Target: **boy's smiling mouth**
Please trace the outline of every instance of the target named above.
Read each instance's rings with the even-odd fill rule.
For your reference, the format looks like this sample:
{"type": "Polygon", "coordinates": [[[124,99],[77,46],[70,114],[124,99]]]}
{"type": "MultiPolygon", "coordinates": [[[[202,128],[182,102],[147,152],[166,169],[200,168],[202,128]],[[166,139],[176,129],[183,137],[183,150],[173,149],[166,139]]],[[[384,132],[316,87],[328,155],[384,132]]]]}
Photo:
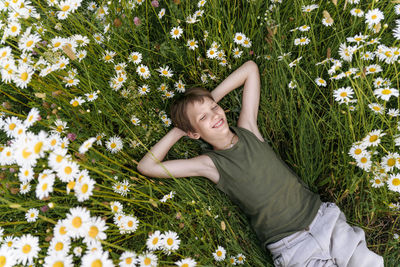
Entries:
{"type": "Polygon", "coordinates": [[[221,119],[211,128],[217,128],[221,126],[224,122],[224,121],[225,120],[221,119]]]}

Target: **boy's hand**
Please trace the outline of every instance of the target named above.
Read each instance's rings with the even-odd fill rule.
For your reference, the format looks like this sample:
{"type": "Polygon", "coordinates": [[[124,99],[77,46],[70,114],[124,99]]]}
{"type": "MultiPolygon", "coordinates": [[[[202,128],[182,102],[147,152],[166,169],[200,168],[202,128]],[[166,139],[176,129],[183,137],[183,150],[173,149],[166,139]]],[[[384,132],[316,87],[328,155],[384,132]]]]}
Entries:
{"type": "Polygon", "coordinates": [[[175,126],[172,130],[176,132],[178,135],[183,136],[187,136],[187,133],[180,129],[181,128],[176,127],[175,126]]]}

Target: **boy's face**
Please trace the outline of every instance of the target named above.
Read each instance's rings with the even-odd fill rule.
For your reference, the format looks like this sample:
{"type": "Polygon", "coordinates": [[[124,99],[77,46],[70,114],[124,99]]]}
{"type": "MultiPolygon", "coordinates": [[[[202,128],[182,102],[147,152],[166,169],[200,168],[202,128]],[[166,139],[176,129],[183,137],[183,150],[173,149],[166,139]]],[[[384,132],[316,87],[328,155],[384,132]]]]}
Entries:
{"type": "Polygon", "coordinates": [[[187,114],[192,126],[195,128],[196,132],[194,133],[189,132],[188,136],[195,139],[201,138],[207,141],[209,137],[213,138],[217,135],[224,133],[229,130],[229,126],[226,120],[226,116],[224,111],[216,102],[212,100],[205,96],[203,103],[199,102],[194,103],[189,105],[187,109],[187,114]]]}

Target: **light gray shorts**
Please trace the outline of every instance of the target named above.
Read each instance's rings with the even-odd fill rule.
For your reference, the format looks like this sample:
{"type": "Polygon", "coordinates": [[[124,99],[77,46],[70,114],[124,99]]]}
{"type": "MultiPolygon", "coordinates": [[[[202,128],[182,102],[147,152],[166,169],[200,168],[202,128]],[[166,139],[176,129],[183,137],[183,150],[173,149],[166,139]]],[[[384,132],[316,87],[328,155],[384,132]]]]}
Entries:
{"type": "Polygon", "coordinates": [[[308,227],[304,230],[295,233],[267,246],[272,254],[275,266],[312,267],[328,266],[365,267],[384,267],[383,257],[382,257],[368,249],[366,244],[364,231],[360,228],[356,226],[350,226],[347,222],[344,214],[335,203],[323,202],[320,207],[316,216],[308,227]]]}

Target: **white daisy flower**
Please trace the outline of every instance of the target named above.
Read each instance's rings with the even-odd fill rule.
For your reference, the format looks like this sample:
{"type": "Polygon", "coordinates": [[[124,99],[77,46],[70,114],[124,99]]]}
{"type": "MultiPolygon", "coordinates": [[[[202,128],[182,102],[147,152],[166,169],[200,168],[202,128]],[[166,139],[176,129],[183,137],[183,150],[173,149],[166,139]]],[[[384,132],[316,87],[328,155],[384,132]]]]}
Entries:
{"type": "Polygon", "coordinates": [[[385,109],[381,104],[375,103],[370,103],[372,104],[368,104],[368,106],[371,110],[377,114],[383,114],[385,110],[385,109]]]}
{"type": "Polygon", "coordinates": [[[366,147],[373,146],[378,146],[381,140],[380,138],[386,135],[387,134],[381,131],[383,130],[377,129],[379,130],[374,130],[367,134],[367,136],[362,139],[364,140],[362,140],[366,147]]]}
{"type": "Polygon", "coordinates": [[[310,27],[311,26],[305,25],[303,25],[297,28],[297,29],[303,32],[305,32],[309,31],[310,27]]]}
{"type": "Polygon", "coordinates": [[[116,201],[112,201],[114,202],[110,202],[110,207],[112,212],[114,213],[118,213],[122,212],[123,206],[120,202],[116,201]]]}
{"type": "Polygon", "coordinates": [[[62,219],[64,220],[58,220],[53,230],[54,237],[63,239],[64,238],[69,239],[70,237],[68,233],[68,231],[67,224],[69,223],[67,219],[62,219]]]}
{"type": "Polygon", "coordinates": [[[53,173],[52,176],[48,176],[51,178],[41,179],[40,178],[39,182],[36,187],[35,193],[37,198],[42,200],[50,195],[48,194],[52,192],[53,192],[53,187],[55,179],[54,177],[55,177],[53,173]]]}
{"type": "Polygon", "coordinates": [[[93,144],[96,140],[96,138],[94,137],[92,137],[83,142],[81,146],[79,148],[79,153],[83,154],[87,152],[89,148],[91,148],[93,144]]]}
{"type": "Polygon", "coordinates": [[[173,251],[174,251],[180,248],[179,247],[180,242],[179,237],[176,232],[170,231],[168,231],[163,234],[163,239],[161,240],[162,246],[164,250],[167,254],[168,255],[173,251]]]}
{"type": "Polygon", "coordinates": [[[39,110],[35,107],[33,107],[28,114],[24,122],[23,123],[25,127],[29,127],[33,125],[34,123],[40,119],[40,115],[39,110]]]}
{"type": "Polygon", "coordinates": [[[351,62],[352,61],[352,57],[357,48],[355,47],[357,46],[348,46],[344,43],[342,43],[339,48],[339,54],[342,59],[346,61],[351,62]]]}
{"type": "Polygon", "coordinates": [[[366,74],[371,74],[381,72],[382,70],[381,66],[376,64],[373,64],[366,67],[366,74]]]}
{"type": "Polygon", "coordinates": [[[129,215],[125,215],[121,220],[120,231],[122,234],[129,233],[127,234],[132,233],[136,231],[139,224],[139,223],[138,219],[134,216],[129,215]]]}
{"type": "Polygon", "coordinates": [[[371,156],[371,154],[367,152],[368,153],[364,153],[357,158],[356,159],[357,166],[362,169],[366,171],[369,171],[372,165],[371,156]]]}
{"type": "Polygon", "coordinates": [[[121,138],[117,136],[113,136],[115,137],[111,137],[105,144],[107,149],[108,150],[112,153],[116,153],[123,149],[123,143],[121,138]]]}
{"type": "Polygon", "coordinates": [[[308,12],[306,13],[313,11],[313,10],[318,8],[319,6],[316,4],[311,4],[313,5],[308,5],[302,6],[302,11],[304,12],[308,12]]]}
{"type": "Polygon", "coordinates": [[[60,164],[57,168],[56,171],[58,176],[60,180],[66,183],[72,180],[74,180],[78,173],[79,169],[79,165],[75,162],[71,160],[67,159],[63,159],[60,164]]]}
{"type": "Polygon", "coordinates": [[[246,258],[243,254],[239,253],[236,257],[238,265],[239,264],[244,264],[244,262],[246,258]]]}
{"type": "Polygon", "coordinates": [[[234,59],[235,58],[240,58],[243,52],[244,51],[240,51],[239,48],[235,47],[237,48],[234,48],[232,51],[234,59]]]}
{"type": "Polygon", "coordinates": [[[67,215],[65,223],[67,227],[67,232],[69,237],[75,238],[84,237],[87,232],[89,228],[90,218],[90,211],[85,208],[80,207],[78,206],[79,207],[70,208],[69,212],[67,215]]]}
{"type": "Polygon", "coordinates": [[[215,260],[218,261],[223,261],[225,258],[226,254],[226,250],[222,246],[218,246],[216,251],[213,253],[211,254],[213,255],[215,260]]]}
{"type": "Polygon", "coordinates": [[[355,143],[357,144],[353,144],[349,152],[349,155],[353,157],[355,159],[359,158],[361,156],[365,153],[367,153],[366,147],[364,143],[355,143]]]}
{"type": "Polygon", "coordinates": [[[243,45],[244,41],[246,38],[246,37],[243,33],[239,32],[235,33],[235,35],[233,39],[234,43],[241,45],[243,45]]]}
{"type": "Polygon", "coordinates": [[[210,48],[206,51],[206,54],[207,58],[213,59],[217,57],[217,52],[218,50],[216,48],[212,47],[210,48]]]}
{"type": "Polygon", "coordinates": [[[389,152],[388,154],[381,158],[381,163],[382,169],[383,167],[386,172],[390,172],[392,171],[394,167],[399,168],[399,165],[398,160],[400,156],[399,154],[395,152],[393,153],[389,152]]]}
{"type": "Polygon", "coordinates": [[[132,267],[136,266],[136,265],[139,261],[135,252],[129,251],[124,251],[121,255],[119,259],[120,260],[119,265],[119,267],[132,267]]]}
{"type": "Polygon", "coordinates": [[[194,50],[197,48],[198,48],[198,41],[194,39],[191,39],[187,41],[187,45],[189,49],[194,50]]]}
{"type": "Polygon", "coordinates": [[[399,96],[399,92],[397,89],[393,88],[386,87],[384,88],[379,88],[374,90],[374,95],[375,95],[379,98],[380,98],[385,101],[388,101],[391,96],[397,97],[399,96]]]}
{"type": "Polygon", "coordinates": [[[24,182],[20,184],[20,192],[21,194],[25,194],[29,192],[30,192],[31,186],[29,182],[24,182]]]}
{"type": "Polygon", "coordinates": [[[48,254],[50,255],[54,254],[60,257],[64,257],[65,256],[69,253],[71,241],[69,237],[53,237],[50,243],[48,250],[48,254]]]}
{"type": "Polygon", "coordinates": [[[138,66],[136,70],[139,75],[140,76],[145,79],[149,78],[151,74],[150,73],[149,68],[143,64],[142,64],[138,66]]]}
{"type": "Polygon", "coordinates": [[[179,26],[175,27],[173,27],[170,32],[170,33],[172,37],[172,38],[177,39],[179,39],[181,36],[183,32],[183,29],[179,26]]]}
{"type": "Polygon", "coordinates": [[[138,256],[138,263],[139,263],[141,267],[154,267],[158,266],[158,259],[156,255],[151,252],[146,252],[143,254],[138,256]]]}
{"type": "Polygon", "coordinates": [[[363,17],[364,15],[364,11],[358,8],[354,8],[350,10],[351,15],[358,17],[363,17]]]}
{"type": "Polygon", "coordinates": [[[315,81],[317,84],[317,85],[321,86],[326,87],[327,84],[325,80],[320,77],[317,77],[315,80],[315,81]]]}
{"type": "Polygon", "coordinates": [[[105,235],[105,230],[107,230],[109,226],[106,226],[106,221],[99,217],[91,217],[88,223],[88,230],[84,235],[84,242],[86,243],[90,243],[95,242],[101,240],[105,240],[107,237],[106,233],[105,235]]]}
{"type": "Polygon", "coordinates": [[[162,8],[158,14],[158,18],[161,19],[165,14],[165,8],[162,8]]]}
{"type": "Polygon", "coordinates": [[[385,185],[382,179],[383,178],[377,175],[369,181],[371,183],[372,187],[376,188],[381,187],[385,185]]]}
{"type": "Polygon", "coordinates": [[[187,258],[183,259],[179,261],[175,262],[175,266],[176,265],[180,267],[193,267],[197,266],[197,265],[196,261],[190,258],[187,258]]]}
{"type": "Polygon", "coordinates": [[[399,109],[389,109],[387,113],[389,116],[394,117],[398,117],[400,114],[400,113],[399,109]]]}
{"type": "Polygon", "coordinates": [[[87,101],[91,102],[98,98],[98,93],[96,92],[92,92],[90,93],[86,93],[85,96],[87,97],[87,101]]]}
{"type": "Polygon", "coordinates": [[[340,104],[344,103],[348,103],[352,98],[354,93],[353,89],[350,87],[342,87],[335,90],[334,91],[333,96],[335,97],[335,101],[339,102],[340,104]]]}
{"type": "Polygon", "coordinates": [[[5,264],[2,266],[4,267],[8,267],[15,266],[17,262],[17,256],[14,249],[10,248],[5,244],[1,246],[0,247],[0,255],[1,263],[5,264]]]}
{"type": "Polygon", "coordinates": [[[110,258],[109,260],[109,256],[108,251],[94,251],[96,252],[91,252],[86,254],[82,257],[81,266],[101,266],[114,267],[113,261],[110,258]]]}
{"type": "Polygon", "coordinates": [[[44,267],[62,266],[63,267],[72,267],[74,266],[73,262],[73,258],[72,255],[66,255],[60,256],[56,254],[49,254],[51,255],[47,255],[44,259],[44,267]]]}
{"type": "Polygon", "coordinates": [[[85,177],[80,181],[76,182],[74,187],[74,191],[78,201],[81,202],[88,200],[93,193],[94,186],[96,182],[92,179],[85,177]]]}
{"type": "Polygon", "coordinates": [[[383,18],[384,20],[384,14],[378,8],[374,8],[376,9],[370,10],[365,14],[365,21],[370,27],[374,25],[379,23],[383,18]]]}
{"type": "Polygon", "coordinates": [[[142,54],[138,52],[132,52],[129,56],[128,60],[130,61],[128,62],[132,62],[136,64],[137,64],[141,63],[142,59],[142,54]]]}
{"type": "Polygon", "coordinates": [[[394,174],[391,174],[386,182],[388,186],[389,190],[400,193],[400,174],[398,173],[394,174]]]}
{"type": "Polygon", "coordinates": [[[38,258],[38,252],[40,251],[39,242],[39,238],[31,235],[29,234],[25,234],[20,237],[15,243],[15,251],[17,258],[17,262],[25,265],[29,262],[33,262],[34,258],[38,258]]]}
{"type": "Polygon", "coordinates": [[[199,8],[203,7],[205,5],[207,1],[205,0],[200,0],[197,5],[199,8]]]}
{"type": "Polygon", "coordinates": [[[158,230],[157,229],[154,233],[149,236],[146,242],[147,249],[150,251],[153,251],[161,249],[162,245],[162,241],[164,237],[164,235],[158,230]]]}
{"type": "Polygon", "coordinates": [[[176,91],[181,92],[179,93],[184,93],[185,91],[185,84],[180,80],[174,84],[176,91]]]}
{"type": "Polygon", "coordinates": [[[138,93],[141,95],[146,95],[149,91],[150,93],[150,89],[148,85],[146,84],[141,85],[143,86],[138,87],[138,93]]]}
{"type": "Polygon", "coordinates": [[[310,39],[306,37],[299,37],[301,38],[296,38],[294,41],[294,45],[305,45],[309,43],[310,43],[310,39]]]}
{"type": "Polygon", "coordinates": [[[167,77],[169,78],[173,76],[173,72],[172,71],[169,67],[170,66],[165,66],[167,67],[159,67],[161,68],[157,70],[160,72],[160,76],[167,77]]]}
{"type": "Polygon", "coordinates": [[[35,208],[32,208],[28,210],[27,211],[25,215],[26,220],[29,222],[35,222],[37,220],[39,212],[39,210],[35,208]]]}

